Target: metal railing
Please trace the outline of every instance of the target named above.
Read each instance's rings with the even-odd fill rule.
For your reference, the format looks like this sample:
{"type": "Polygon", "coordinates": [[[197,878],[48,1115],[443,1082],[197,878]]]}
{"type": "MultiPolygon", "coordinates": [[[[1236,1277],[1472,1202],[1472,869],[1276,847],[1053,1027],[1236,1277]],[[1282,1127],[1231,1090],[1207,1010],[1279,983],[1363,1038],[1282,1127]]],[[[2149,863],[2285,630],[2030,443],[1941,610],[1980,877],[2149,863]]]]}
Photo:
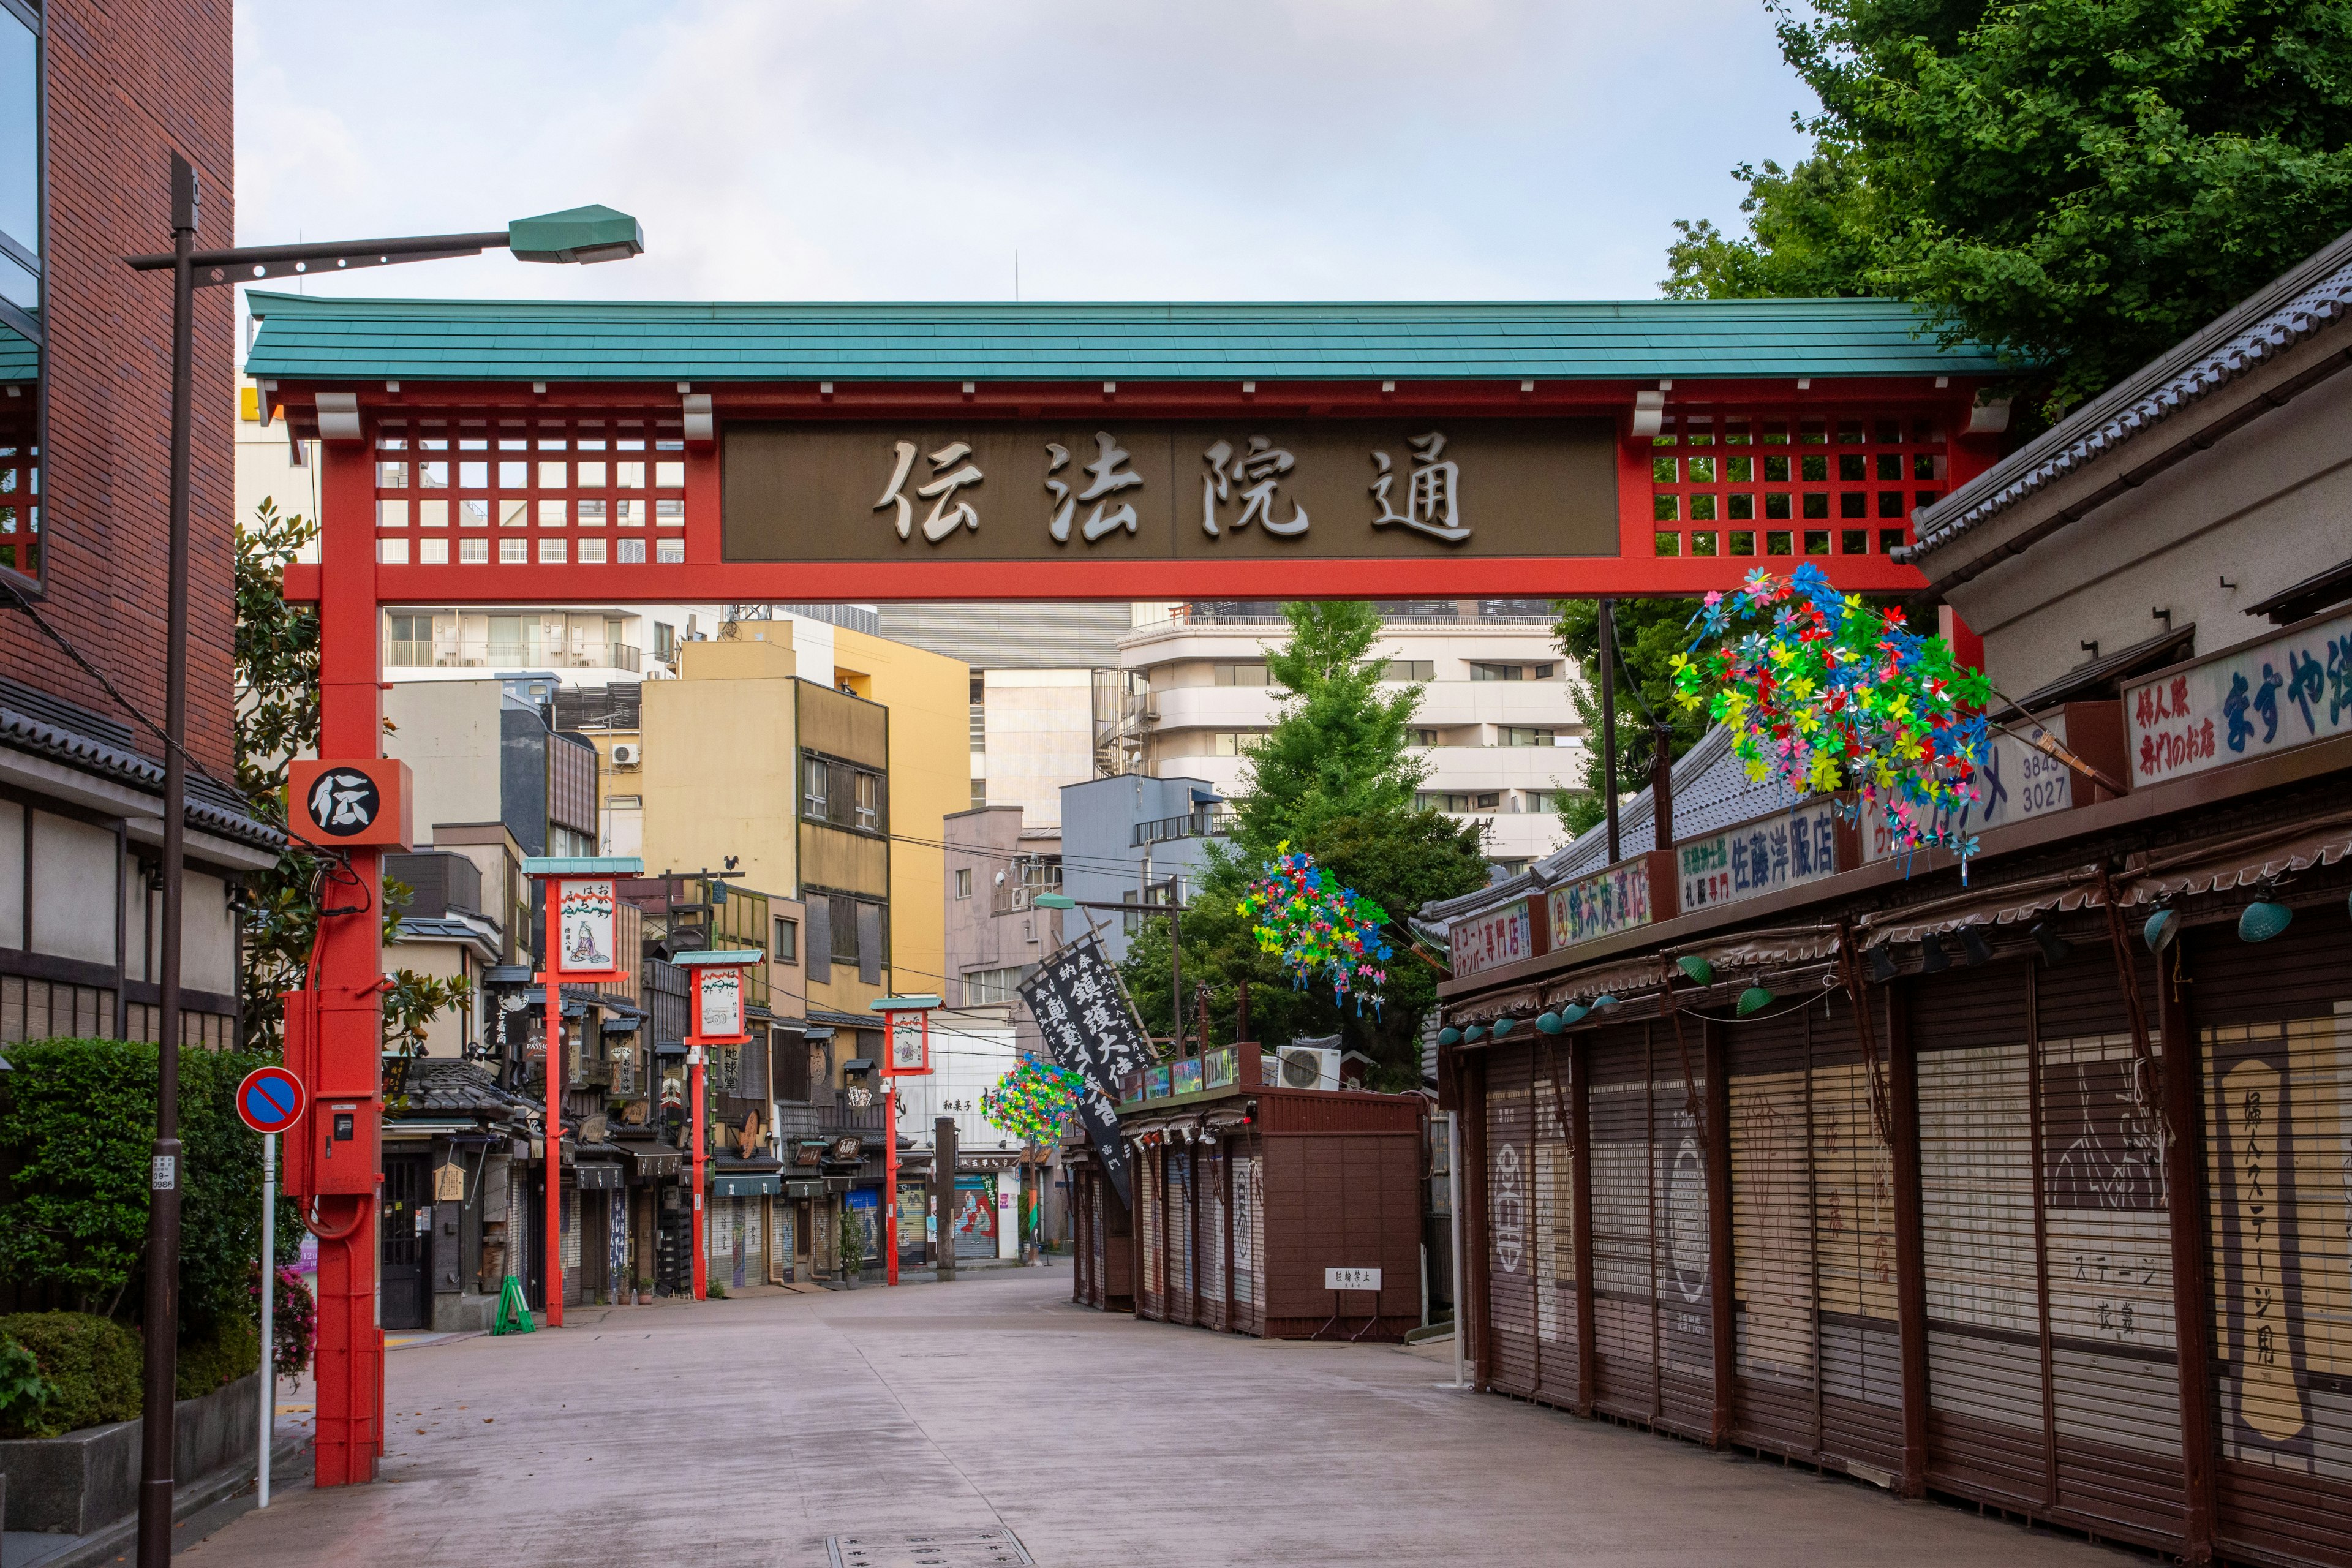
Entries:
{"type": "Polygon", "coordinates": [[[1134,824],[1131,834],[1131,847],[1140,847],[1193,837],[1223,837],[1230,832],[1234,816],[1231,811],[1221,806],[1201,808],[1188,814],[1134,824]]]}
{"type": "Polygon", "coordinates": [[[634,645],[593,639],[567,646],[562,641],[528,637],[516,642],[501,641],[494,645],[483,638],[462,639],[453,647],[425,639],[386,638],[383,660],[387,668],[613,668],[640,673],[643,651],[634,645]]]}

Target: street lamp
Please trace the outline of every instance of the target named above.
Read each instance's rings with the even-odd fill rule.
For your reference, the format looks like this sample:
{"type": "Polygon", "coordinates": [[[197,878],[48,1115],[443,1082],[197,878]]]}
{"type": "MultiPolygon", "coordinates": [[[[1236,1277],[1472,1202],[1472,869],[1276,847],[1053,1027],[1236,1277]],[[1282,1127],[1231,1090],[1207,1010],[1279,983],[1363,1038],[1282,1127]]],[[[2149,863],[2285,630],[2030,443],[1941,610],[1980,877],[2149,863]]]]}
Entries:
{"type": "Polygon", "coordinates": [[[523,261],[592,262],[626,258],[643,251],[642,230],[634,218],[603,206],[586,206],[516,221],[504,231],[349,242],[199,251],[194,248],[200,197],[196,171],[175,153],[171,164],[173,250],[124,258],[133,270],[173,272],[173,298],[163,821],[157,1132],[151,1164],[151,1202],[145,1253],[143,1433],[138,1545],[139,1568],[169,1568],[172,1544],[181,1172],[177,1121],[185,784],[184,728],[186,685],[193,290],[308,272],[316,265],[337,270],[471,255],[503,247],[523,261]]]}

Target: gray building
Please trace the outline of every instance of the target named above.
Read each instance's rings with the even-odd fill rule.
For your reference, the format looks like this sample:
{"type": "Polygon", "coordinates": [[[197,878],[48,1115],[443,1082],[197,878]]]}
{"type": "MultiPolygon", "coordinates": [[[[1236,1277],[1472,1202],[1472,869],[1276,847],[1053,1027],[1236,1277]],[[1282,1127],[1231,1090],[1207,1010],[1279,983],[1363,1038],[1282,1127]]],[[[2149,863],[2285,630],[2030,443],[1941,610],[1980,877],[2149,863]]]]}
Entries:
{"type": "MultiPolygon", "coordinates": [[[[1077,900],[1125,903],[1145,908],[1189,901],[1195,890],[1209,840],[1224,833],[1223,798],[1207,782],[1197,778],[1131,774],[1066,785],[1062,790],[1063,891],[1077,900]]],[[[1115,959],[1125,958],[1132,921],[1114,915],[1104,932],[1105,946],[1115,959]]]]}

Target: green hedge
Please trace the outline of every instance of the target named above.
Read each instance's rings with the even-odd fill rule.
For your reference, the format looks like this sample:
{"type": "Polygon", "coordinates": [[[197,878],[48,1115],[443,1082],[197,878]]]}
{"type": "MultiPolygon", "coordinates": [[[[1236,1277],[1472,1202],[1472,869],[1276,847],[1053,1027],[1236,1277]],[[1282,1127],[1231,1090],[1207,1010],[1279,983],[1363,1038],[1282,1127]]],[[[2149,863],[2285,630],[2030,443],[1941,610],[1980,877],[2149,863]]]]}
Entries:
{"type": "MultiPolygon", "coordinates": [[[[32,1300],[67,1301],[84,1311],[134,1320],[142,1307],[141,1259],[146,1223],[158,1058],[155,1045],[62,1037],[9,1047],[10,1073],[0,1075],[0,1273],[32,1300]]],[[[181,1051],[180,1134],[183,1145],[181,1292],[184,1347],[192,1347],[227,1319],[244,1320],[256,1310],[251,1286],[259,1237],[260,1142],[234,1113],[234,1089],[247,1071],[272,1059],[258,1053],[181,1051]]],[[[278,1230],[281,1260],[291,1260],[301,1234],[290,1203],[283,1203],[278,1230]]]]}
{"type": "Polygon", "coordinates": [[[143,1349],[137,1332],[109,1319],[87,1313],[50,1312],[0,1316],[0,1333],[31,1352],[53,1394],[37,1413],[14,1412],[0,1420],[0,1437],[51,1437],[87,1426],[133,1418],[141,1413],[143,1349]]]}

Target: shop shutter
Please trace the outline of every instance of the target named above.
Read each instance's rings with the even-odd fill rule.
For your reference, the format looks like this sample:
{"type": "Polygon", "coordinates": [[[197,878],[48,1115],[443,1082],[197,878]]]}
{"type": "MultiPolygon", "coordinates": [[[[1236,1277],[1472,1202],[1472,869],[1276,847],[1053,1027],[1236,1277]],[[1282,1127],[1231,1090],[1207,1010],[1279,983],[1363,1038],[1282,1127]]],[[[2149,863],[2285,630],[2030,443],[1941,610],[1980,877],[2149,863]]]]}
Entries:
{"type": "MultiPolygon", "coordinates": [[[[2066,963],[2035,966],[2033,980],[2038,1106],[2056,1517],[2102,1534],[2153,1546],[2178,1546],[2181,1527],[2182,1468],[2170,1229],[2156,1082],[2133,1068],[2134,1046],[2110,946],[2082,941],[2066,963]]],[[[2153,1048],[2159,1021],[2152,958],[2133,944],[2153,1048]]]]}
{"type": "Polygon", "coordinates": [[[1706,1142],[1710,1133],[1702,1124],[1707,1095],[1703,1022],[1685,1016],[1678,1046],[1673,1018],[1650,1025],[1651,1194],[1655,1338],[1661,1375],[1660,1420],[1674,1429],[1704,1440],[1711,1439],[1714,1421],[1713,1285],[1706,1142]]]}
{"type": "Polygon", "coordinates": [[[1172,1323],[1190,1324],[1195,1321],[1192,1233],[1192,1146],[1177,1142],[1166,1148],[1164,1164],[1166,1200],[1167,1269],[1166,1320],[1172,1323]]]}
{"type": "Polygon", "coordinates": [[[1221,1331],[1229,1327],[1225,1259],[1224,1159],[1221,1143],[1201,1146],[1196,1160],[1196,1212],[1199,1217],[1199,1273],[1201,1284],[1199,1321],[1205,1326],[1221,1331]]]}
{"type": "MultiPolygon", "coordinates": [[[[1830,1457],[1889,1473],[1901,1469],[1902,1389],[1892,1151],[1872,1110],[1870,1079],[1851,1007],[1842,993],[1830,993],[1823,1003],[1804,1009],[1809,1044],[1817,1299],[1819,1303],[1822,1449],[1830,1457]]],[[[1883,1010],[1874,1020],[1882,1053],[1887,1038],[1883,1010]]],[[[1871,992],[1868,998],[1883,1007],[1884,993],[1871,992]]]]}
{"type": "Polygon", "coordinates": [[[1728,1082],[1736,1352],[1732,1418],[1736,1440],[1777,1452],[1811,1457],[1820,1447],[1817,1303],[1813,1173],[1809,1129],[1808,1016],[1801,1012],[1728,1026],[1728,1082]]]}
{"type": "Polygon", "coordinates": [[[2228,927],[2185,936],[2190,1013],[2203,1065],[2202,1115],[2213,1338],[2210,1391],[2219,1433],[2217,1541],[2221,1552],[2303,1563],[2352,1564],[2352,979],[2339,887],[2323,906],[2300,910],[2290,931],[2261,945],[2241,942],[2228,927]]]}
{"type": "Polygon", "coordinates": [[[1596,1404],[1605,1414],[1645,1421],[1656,1415],[1654,1275],[1650,1195],[1651,1143],[1647,1028],[1637,1024],[1597,1031],[1590,1050],[1593,1068],[1589,1101],[1592,1296],[1594,1304],[1596,1404]]]}
{"type": "Polygon", "coordinates": [[[560,1175],[559,1251],[562,1270],[562,1304],[568,1306],[580,1304],[583,1299],[583,1272],[582,1267],[581,1225],[581,1198],[575,1173],[564,1170],[560,1175]]]}
{"type": "Polygon", "coordinates": [[[1905,997],[1916,1058],[1926,1306],[1928,1321],[1928,1479],[1931,1486],[2006,1507],[2038,1510],[2049,1502],[2035,1193],[2030,1035],[2025,966],[2014,961],[1982,969],[1954,969],[1918,980],[1905,997]]]}
{"type": "Polygon", "coordinates": [[[1256,1334],[1264,1330],[1264,1272],[1265,1243],[1262,1164],[1254,1141],[1236,1143],[1230,1190],[1231,1219],[1234,1242],[1233,1279],[1236,1331],[1256,1334]]]}
{"type": "Polygon", "coordinates": [[[1531,1046],[1533,1142],[1531,1241],[1537,1337],[1537,1394],[1564,1407],[1576,1405],[1579,1397],[1578,1280],[1574,1243],[1575,1194],[1572,1152],[1567,1124],[1573,1112],[1570,1045],[1548,1039],[1531,1046]]]}
{"type": "Polygon", "coordinates": [[[1156,1146],[1139,1149],[1140,1157],[1129,1166],[1140,1224],[1140,1243],[1142,1249],[1142,1298],[1137,1304],[1138,1317],[1163,1321],[1166,1315],[1163,1281],[1164,1259],[1161,1245],[1162,1228],[1160,1185],[1158,1177],[1162,1151],[1156,1146]]]}
{"type": "Polygon", "coordinates": [[[1106,1196],[1107,1178],[1098,1172],[1090,1171],[1086,1179],[1089,1190],[1087,1249],[1091,1272],[1087,1285],[1088,1300],[1097,1308],[1107,1308],[1108,1291],[1106,1269],[1106,1196]]]}
{"type": "Polygon", "coordinates": [[[1490,1384],[1508,1393],[1532,1395],[1537,1391],[1534,1262],[1531,1253],[1530,1198],[1533,1122],[1529,1109],[1532,1046],[1521,1045],[1493,1048],[1486,1067],[1486,1131],[1490,1384]]]}

